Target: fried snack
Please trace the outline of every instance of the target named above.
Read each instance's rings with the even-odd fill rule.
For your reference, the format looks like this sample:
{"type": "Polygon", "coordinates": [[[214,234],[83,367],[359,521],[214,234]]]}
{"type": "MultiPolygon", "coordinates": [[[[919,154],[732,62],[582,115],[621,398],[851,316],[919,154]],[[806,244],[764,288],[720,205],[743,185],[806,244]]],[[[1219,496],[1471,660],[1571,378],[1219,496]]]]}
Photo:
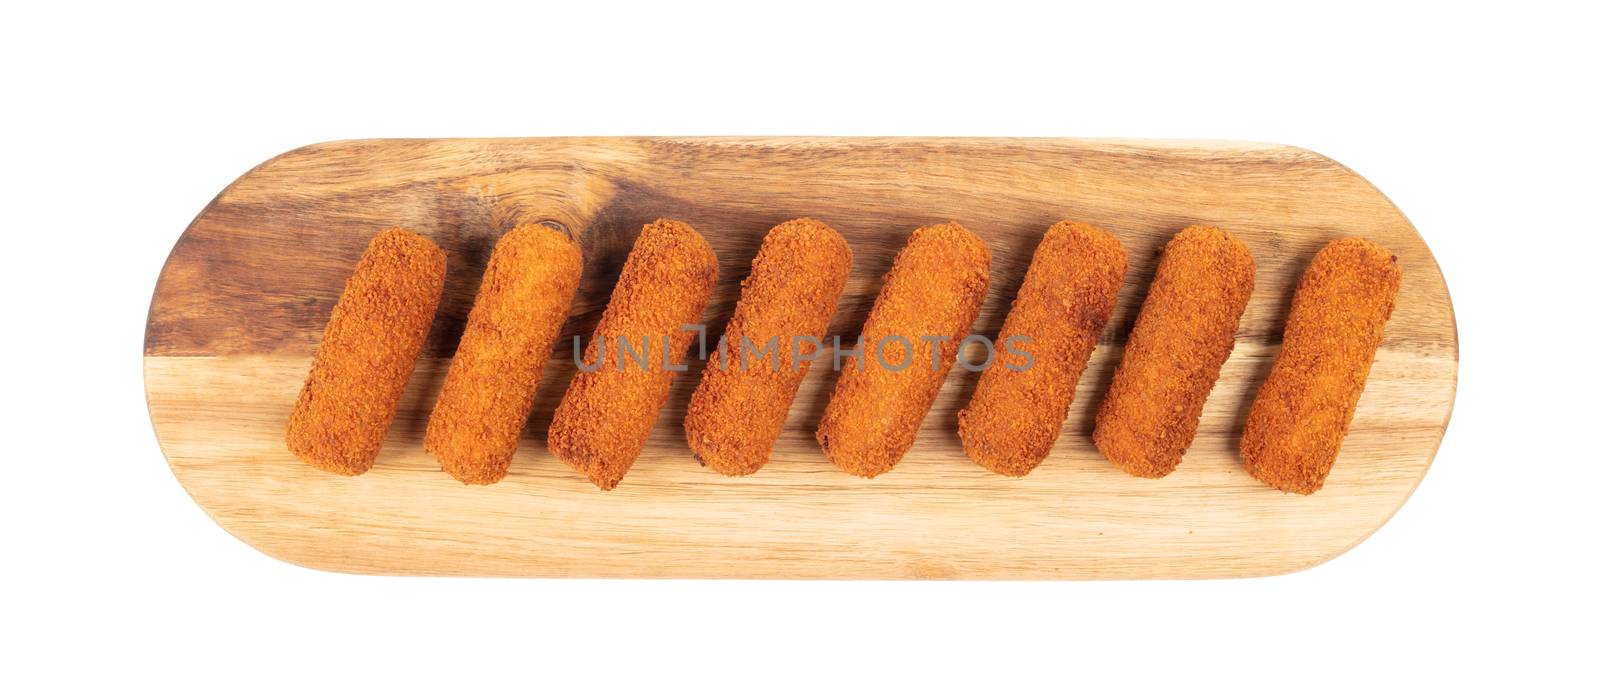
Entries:
{"type": "Polygon", "coordinates": [[[548,449],[603,490],[611,490],[618,484],[642,450],[666,400],[676,371],[670,365],[681,365],[697,332],[681,328],[699,322],[717,278],[718,265],[714,252],[704,239],[686,223],[662,218],[644,227],[624,264],[609,303],[585,352],[584,366],[599,365],[592,371],[580,371],[572,382],[555,413],[548,435],[548,449]],[[622,337],[636,350],[643,347],[649,366],[643,367],[619,347],[618,337],[622,337]],[[663,341],[669,339],[670,366],[663,361],[663,341]]]}
{"type": "Polygon", "coordinates": [[[582,254],[578,245],[560,232],[537,223],[523,223],[496,242],[466,326],[428,424],[424,446],[450,475],[465,484],[492,484],[504,478],[530,412],[542,371],[570,308],[582,270],[582,254]]]}
{"type": "Polygon", "coordinates": [[[1258,394],[1244,428],[1240,449],[1246,470],[1257,479],[1282,491],[1308,495],[1322,488],[1340,450],[1396,300],[1401,276],[1396,256],[1369,240],[1351,237],[1331,242],[1317,254],[1300,280],[1286,324],[1281,353],[1258,394]]]}
{"type": "Polygon", "coordinates": [[[350,476],[366,473],[374,463],[429,330],[442,292],[446,269],[446,255],[436,244],[409,230],[394,227],[375,235],[358,263],[331,315],[307,378],[287,421],[287,445],[297,457],[324,471],[350,476]]]}
{"type": "Polygon", "coordinates": [[[743,476],[756,472],[766,463],[785,421],[797,391],[811,364],[800,355],[817,355],[851,270],[852,252],[840,234],[820,221],[803,217],[775,226],[766,236],[741,289],[739,301],[724,335],[725,343],[709,359],[701,381],[693,395],[684,423],[688,442],[698,461],[727,476],[743,476]],[[776,358],[761,354],[774,339],[776,358]]]}
{"type": "Polygon", "coordinates": [[[1109,391],[1098,414],[1093,440],[1103,455],[1124,472],[1147,478],[1161,478],[1173,472],[1196,434],[1202,408],[1234,344],[1234,334],[1254,286],[1255,264],[1248,247],[1230,233],[1211,227],[1192,226],[1180,232],[1167,245],[1109,391]]]}
{"type": "Polygon", "coordinates": [[[919,427],[958,355],[958,349],[982,303],[989,281],[990,252],[981,238],[954,222],[917,229],[897,256],[865,324],[859,346],[862,353],[845,365],[818,429],[817,438],[829,460],[848,473],[870,479],[891,469],[912,446],[919,427]],[[922,340],[926,337],[942,337],[944,341],[922,340]]]}
{"type": "Polygon", "coordinates": [[[958,416],[958,431],[968,457],[991,471],[1016,478],[1028,474],[1048,455],[1067,416],[1080,377],[1113,310],[1127,265],[1126,254],[1117,238],[1093,225],[1064,221],[1051,226],[1038,247],[995,345],[1002,350],[1013,345],[1034,355],[1031,367],[1015,357],[991,365],[982,375],[971,400],[958,416]]]}

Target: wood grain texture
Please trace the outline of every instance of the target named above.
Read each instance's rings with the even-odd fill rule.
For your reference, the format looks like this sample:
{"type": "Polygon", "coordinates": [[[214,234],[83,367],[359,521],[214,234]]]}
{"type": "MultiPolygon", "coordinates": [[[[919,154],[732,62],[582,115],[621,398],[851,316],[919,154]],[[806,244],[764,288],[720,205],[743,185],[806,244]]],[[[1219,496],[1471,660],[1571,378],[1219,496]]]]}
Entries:
{"type": "Polygon", "coordinates": [[[1338,163],[1297,148],[1245,143],[999,139],[791,138],[563,138],[545,139],[348,141],[302,147],[261,164],[220,194],[180,238],[157,283],[148,321],[144,371],[153,425],[173,472],[199,505],[236,537],[275,557],[314,568],[364,573],[503,576],[896,578],[1185,578],[1252,576],[1296,571],[1335,557],[1381,527],[1423,478],[1445,429],[1454,399],[1457,347],[1453,312],[1442,275],[1419,235],[1382,193],[1338,163]],[[447,476],[420,448],[426,421],[494,240],[522,220],[560,223],[583,246],[585,272],[563,336],[592,332],[633,239],[645,222],[664,216],[688,221],[711,242],[723,271],[706,316],[713,336],[722,330],[764,233],[778,222],[807,215],[826,221],[848,239],[857,260],[830,331],[854,340],[895,252],[917,226],[956,219],[985,239],[993,253],[991,289],[973,331],[995,336],[1044,230],[1063,218],[1095,223],[1118,236],[1130,261],[1115,313],[1082,381],[1054,453],[1026,478],[1002,478],[964,458],[954,423],[979,375],[952,371],[911,452],[893,471],[871,481],[848,476],[824,460],[813,434],[835,377],[829,369],[814,369],[803,383],[771,462],[753,477],[728,478],[695,464],[683,439],[682,416],[701,365],[679,380],[646,449],[619,489],[602,493],[547,453],[543,441],[552,413],[573,373],[570,337],[557,345],[508,478],[492,487],[466,487],[447,476]],[[1366,235],[1396,253],[1406,276],[1344,450],[1324,489],[1309,498],[1280,493],[1246,476],[1236,450],[1250,402],[1272,364],[1298,275],[1325,242],[1347,235],[1366,235]],[[1191,223],[1224,227],[1246,240],[1258,262],[1257,283],[1232,354],[1204,410],[1198,436],[1176,473],[1148,481],[1117,472],[1092,447],[1092,421],[1165,240],[1191,223]],[[329,313],[356,259],[374,232],[397,224],[430,237],[450,254],[448,280],[432,332],[376,467],[356,479],[325,474],[293,459],[284,445],[284,424],[329,313]]]}

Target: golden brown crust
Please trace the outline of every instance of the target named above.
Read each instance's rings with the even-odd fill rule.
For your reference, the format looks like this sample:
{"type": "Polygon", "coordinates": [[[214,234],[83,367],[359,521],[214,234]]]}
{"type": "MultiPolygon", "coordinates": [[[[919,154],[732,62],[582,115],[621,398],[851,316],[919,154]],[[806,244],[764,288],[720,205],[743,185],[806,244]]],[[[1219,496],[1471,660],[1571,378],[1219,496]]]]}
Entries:
{"type": "Polygon", "coordinates": [[[1342,446],[1398,293],[1401,274],[1395,255],[1369,240],[1351,237],[1334,241],[1321,250],[1304,273],[1294,296],[1284,332],[1282,350],[1254,402],[1241,439],[1240,451],[1246,470],[1257,479],[1282,491],[1308,495],[1322,488],[1342,446]]]}
{"type": "Polygon", "coordinates": [[[1181,231],[1167,245],[1107,395],[1098,414],[1093,441],[1104,456],[1123,471],[1140,477],[1160,478],[1174,471],[1194,437],[1204,404],[1234,344],[1236,328],[1254,287],[1255,264],[1249,249],[1235,236],[1216,228],[1194,226],[1181,231]]]}
{"type": "Polygon", "coordinates": [[[661,340],[670,336],[671,363],[681,365],[696,334],[680,327],[699,322],[718,276],[718,262],[709,244],[686,223],[661,218],[645,226],[627,258],[606,309],[585,351],[584,364],[593,366],[599,358],[600,340],[605,341],[605,359],[595,371],[577,373],[556,411],[548,435],[549,450],[605,491],[615,487],[641,452],[667,398],[675,372],[662,365],[661,340]],[[619,370],[619,335],[639,349],[648,340],[649,370],[630,360],[619,370]]]}
{"type": "Polygon", "coordinates": [[[954,222],[917,229],[897,256],[861,333],[862,354],[845,365],[816,435],[828,459],[850,474],[870,478],[890,470],[912,446],[919,427],[956,359],[959,341],[966,335],[982,303],[989,281],[990,251],[981,238],[954,222]],[[883,344],[882,358],[889,366],[908,365],[897,372],[886,368],[877,360],[877,345],[891,335],[905,337],[911,346],[909,360],[906,344],[892,339],[883,344]],[[924,335],[949,337],[942,342],[920,340],[924,335]]]}
{"type": "Polygon", "coordinates": [[[523,223],[499,239],[490,258],[466,326],[429,420],[424,446],[451,476],[466,484],[491,484],[504,478],[528,418],[542,371],[567,315],[579,282],[583,263],[580,247],[560,232],[536,223],[523,223]]]}
{"type": "Polygon", "coordinates": [[[446,255],[436,244],[409,230],[394,227],[375,235],[357,265],[331,315],[304,385],[287,421],[287,444],[293,454],[320,469],[350,477],[366,472],[374,463],[432,323],[442,291],[446,268],[446,255]]]}
{"type": "Polygon", "coordinates": [[[995,345],[999,357],[983,374],[967,407],[958,416],[958,431],[968,457],[991,471],[1009,476],[1023,476],[1035,468],[1050,451],[1067,416],[1080,377],[1113,310],[1127,265],[1126,254],[1117,238],[1093,225],[1064,221],[1051,227],[1038,247],[995,345]],[[1015,338],[1017,347],[1033,354],[1033,364],[1023,371],[1020,357],[1007,354],[1006,348],[1015,338]]]}
{"type": "Polygon", "coordinates": [[[809,370],[810,363],[796,360],[795,337],[812,337],[819,342],[799,344],[800,352],[817,355],[851,270],[852,250],[839,233],[820,221],[803,217],[775,226],[766,236],[741,289],[741,296],[725,333],[725,345],[710,356],[701,381],[693,395],[684,421],[688,444],[700,462],[727,476],[744,476],[759,470],[766,462],[780,433],[799,385],[809,370]],[[770,359],[741,351],[745,340],[758,351],[776,338],[777,370],[770,359]]]}

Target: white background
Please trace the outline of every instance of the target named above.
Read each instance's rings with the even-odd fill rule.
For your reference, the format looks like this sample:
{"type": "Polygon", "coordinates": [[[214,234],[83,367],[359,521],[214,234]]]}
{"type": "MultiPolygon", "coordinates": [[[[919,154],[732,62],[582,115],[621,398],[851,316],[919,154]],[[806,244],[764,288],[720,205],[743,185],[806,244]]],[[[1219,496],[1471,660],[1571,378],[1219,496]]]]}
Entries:
{"type": "Polygon", "coordinates": [[[1216,690],[1238,692],[1511,687],[1596,693],[1595,431],[1596,135],[1595,19],[1522,1],[1480,12],[1460,2],[1416,12],[1392,4],[1288,3],[1224,9],[1211,2],[1107,11],[967,3],[879,10],[864,2],[694,9],[672,1],[635,9],[589,5],[340,9],[271,2],[248,9],[9,5],[0,19],[4,296],[3,480],[0,484],[0,693],[148,686],[174,691],[798,691],[1216,690]],[[1448,279],[1460,325],[1460,383],[1453,421],[1428,478],[1391,523],[1351,553],[1305,573],[1267,579],[1193,582],[926,582],[558,581],[371,578],[309,571],[264,557],[219,530],[187,497],[168,471],[151,433],[141,388],[142,333],[151,289],[171,244],[211,197],[255,163],[298,145],[339,138],[610,134],[1012,135],[1229,138],[1300,144],[1350,165],[1386,192],[1425,235],[1448,279]]]}

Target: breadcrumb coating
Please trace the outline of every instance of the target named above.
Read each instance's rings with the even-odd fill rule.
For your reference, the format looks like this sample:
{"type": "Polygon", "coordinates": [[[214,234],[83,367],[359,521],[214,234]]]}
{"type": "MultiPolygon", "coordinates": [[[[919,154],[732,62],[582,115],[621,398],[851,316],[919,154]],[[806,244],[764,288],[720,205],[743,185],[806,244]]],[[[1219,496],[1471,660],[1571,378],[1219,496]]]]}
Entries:
{"type": "Polygon", "coordinates": [[[1018,478],[1032,471],[1050,452],[1065,421],[1082,373],[1113,310],[1127,265],[1127,256],[1117,238],[1093,225],[1064,221],[1051,226],[1038,247],[996,343],[1001,357],[983,373],[971,400],[958,417],[958,431],[967,456],[991,471],[1018,478]],[[1033,364],[1025,370],[1019,356],[1007,355],[1005,348],[1012,345],[1033,354],[1033,364]]]}
{"type": "Polygon", "coordinates": [[[579,371],[556,410],[548,435],[549,450],[603,490],[611,490],[619,483],[643,448],[667,398],[676,372],[665,368],[662,358],[662,339],[669,337],[671,363],[681,365],[697,332],[681,330],[683,326],[699,323],[718,276],[718,262],[709,244],[687,223],[662,218],[643,227],[623,267],[608,305],[585,351],[584,365],[596,365],[603,339],[605,358],[594,371],[579,371]],[[624,337],[636,349],[648,343],[648,369],[629,359],[621,369],[618,337],[624,337]]]}
{"type": "Polygon", "coordinates": [[[541,374],[567,315],[579,282],[583,264],[581,248],[564,234],[538,223],[522,223],[496,243],[466,325],[428,424],[424,446],[451,476],[465,484],[491,484],[504,479],[530,413],[541,374]]]}
{"type": "Polygon", "coordinates": [[[1335,241],[1322,248],[1305,272],[1293,298],[1280,354],[1252,405],[1239,448],[1246,469],[1253,477],[1279,490],[1308,496],[1322,487],[1338,455],[1395,303],[1402,276],[1395,255],[1367,239],[1351,237],[1335,241]]]}
{"type": "Polygon", "coordinates": [[[766,236],[741,287],[741,295],[724,335],[725,344],[711,355],[689,405],[684,424],[689,446],[701,463],[726,476],[744,476],[758,471],[767,461],[787,417],[793,399],[811,364],[797,359],[796,354],[817,356],[850,272],[852,251],[840,233],[820,221],[803,217],[775,226],[766,236]],[[755,354],[776,339],[776,370],[772,358],[755,354]],[[811,337],[817,341],[796,344],[796,337],[811,337]]]}
{"type": "Polygon", "coordinates": [[[287,446],[294,455],[319,469],[349,477],[369,471],[376,459],[432,323],[443,288],[447,256],[436,244],[415,233],[398,227],[382,231],[372,239],[334,307],[304,385],[289,416],[287,426],[287,446]]]}
{"type": "Polygon", "coordinates": [[[918,228],[897,256],[863,328],[860,346],[863,352],[845,365],[817,431],[817,438],[828,458],[846,472],[869,479],[890,470],[912,446],[920,426],[958,355],[958,342],[966,336],[980,308],[989,283],[990,251],[981,238],[955,222],[918,228]],[[877,359],[881,341],[883,363],[905,369],[891,370],[877,359]],[[943,342],[921,340],[925,336],[945,337],[943,342]],[[903,337],[906,341],[890,340],[886,337],[903,337]]]}
{"type": "Polygon", "coordinates": [[[1233,347],[1239,322],[1254,287],[1255,266],[1252,254],[1239,238],[1218,228],[1193,226],[1181,231],[1167,244],[1146,299],[1127,342],[1121,363],[1099,412],[1093,438],[1100,452],[1121,470],[1139,477],[1161,478],[1175,470],[1196,433],[1203,407],[1233,347]]]}

